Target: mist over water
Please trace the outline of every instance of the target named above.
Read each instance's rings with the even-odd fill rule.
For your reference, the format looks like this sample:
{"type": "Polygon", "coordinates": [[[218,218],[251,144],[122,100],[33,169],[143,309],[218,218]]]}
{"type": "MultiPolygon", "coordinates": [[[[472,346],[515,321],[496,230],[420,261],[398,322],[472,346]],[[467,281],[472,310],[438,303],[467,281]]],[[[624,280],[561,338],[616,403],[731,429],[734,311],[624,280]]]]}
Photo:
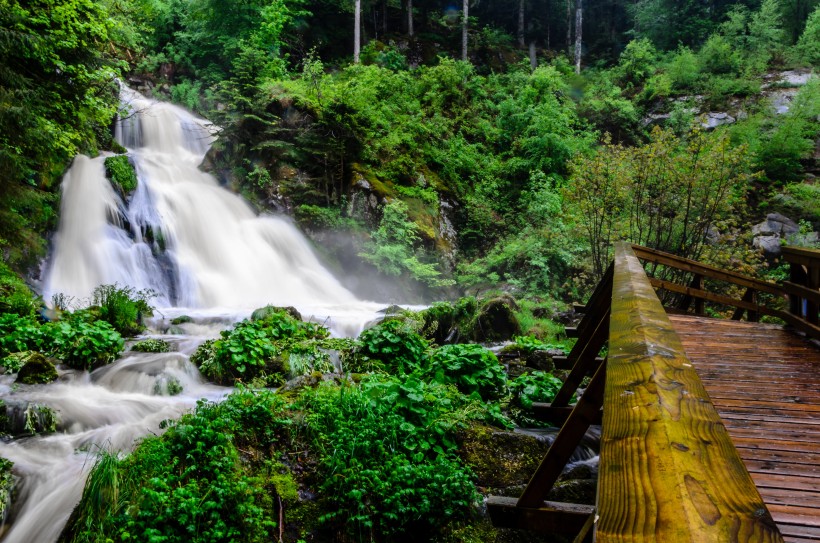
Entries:
{"type": "Polygon", "coordinates": [[[89,373],[63,369],[57,382],[47,385],[13,385],[14,376],[0,376],[0,397],[17,406],[40,404],[56,410],[60,421],[57,434],[0,442],[0,455],[14,462],[14,475],[19,478],[14,506],[0,533],[3,543],[48,543],[55,542],[81,495],[85,480],[99,449],[128,451],[141,436],[159,432],[159,422],[190,410],[201,397],[217,401],[231,390],[205,383],[188,358],[198,345],[266,304],[295,306],[304,316],[328,326],[335,336],[356,336],[367,323],[377,320],[383,304],[359,301],[320,264],[303,235],[284,217],[257,216],[244,200],[220,186],[215,178],[197,169],[214,139],[209,123],[180,108],[151,100],[125,88],[122,97],[133,112],[117,124],[117,140],[126,147],[139,179],[136,191],[125,200],[105,177],[104,157],[77,156],[63,180],[60,224],[46,268],[43,297],[48,301],[57,292],[84,302],[101,283],[155,290],[156,316],[149,322],[150,336],[170,340],[176,352],[158,354],[127,352],[116,363],[89,373]],[[187,314],[194,320],[181,326],[173,336],[162,335],[172,317],[187,314]],[[168,383],[173,381],[182,385],[182,394],[169,396],[168,383]]]}

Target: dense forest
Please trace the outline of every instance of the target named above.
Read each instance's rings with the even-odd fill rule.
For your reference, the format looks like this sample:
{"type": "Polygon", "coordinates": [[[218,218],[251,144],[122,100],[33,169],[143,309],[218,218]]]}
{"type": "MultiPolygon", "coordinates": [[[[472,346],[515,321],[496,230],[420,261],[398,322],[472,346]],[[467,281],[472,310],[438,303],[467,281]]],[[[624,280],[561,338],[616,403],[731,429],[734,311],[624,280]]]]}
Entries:
{"type": "MultiPolygon", "coordinates": [[[[387,319],[353,339],[332,337],[327,327],[303,320],[294,308],[268,307],[184,353],[208,382],[238,388],[222,402],[201,401],[180,419],[162,421],[164,433],[143,439],[132,455],[103,449],[60,541],[521,541],[523,536],[491,528],[480,507],[482,493],[521,491],[544,442],[506,430],[540,424],[530,416],[533,402],[550,401],[562,382],[549,357],[571,344],[555,319],[589,295],[611,260],[613,242],[626,240],[766,279],[784,277],[776,250],[780,243],[820,248],[820,77],[820,3],[816,0],[635,0],[466,0],[462,3],[414,0],[0,0],[0,369],[19,378],[3,391],[54,381],[59,372],[96,370],[127,352],[160,353],[177,348],[162,339],[122,340],[141,334],[152,311],[151,294],[125,285],[100,285],[84,307],[71,307],[66,298],[40,299],[43,265],[58,227],[61,179],[77,155],[106,155],[107,176],[125,200],[137,182],[132,159],[114,136],[115,120],[138,114],[119,98],[121,86],[186,107],[212,122],[215,141],[201,166],[258,212],[290,215],[334,274],[357,296],[384,302],[432,304],[417,312],[390,307],[387,319]],[[507,372],[484,344],[506,340],[507,372]],[[754,227],[768,218],[777,232],[754,227]]],[[[26,408],[25,435],[53,432],[59,425],[47,403],[26,408]]],[[[590,498],[588,470],[564,488],[578,504],[590,498]]],[[[11,464],[0,457],[0,503],[12,494],[11,464]]],[[[155,390],[160,397],[181,393],[180,380],[164,379],[155,390]]],[[[181,315],[162,331],[180,335],[193,319],[181,315]]],[[[0,432],[12,435],[6,403],[0,399],[0,432]]],[[[162,240],[151,238],[154,252],[166,251],[162,240]]]]}

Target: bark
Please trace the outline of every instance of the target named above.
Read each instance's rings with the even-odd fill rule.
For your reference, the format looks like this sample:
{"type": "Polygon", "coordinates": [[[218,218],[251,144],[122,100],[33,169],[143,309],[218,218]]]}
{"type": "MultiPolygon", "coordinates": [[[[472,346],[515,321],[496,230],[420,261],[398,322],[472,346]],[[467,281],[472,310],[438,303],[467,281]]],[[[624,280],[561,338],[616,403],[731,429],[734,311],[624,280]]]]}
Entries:
{"type": "Polygon", "coordinates": [[[523,49],[526,45],[525,40],[525,0],[519,0],[518,21],[517,37],[518,39],[519,47],[523,49]]]}
{"type": "Polygon", "coordinates": [[[355,0],[354,17],[354,63],[357,64],[360,62],[361,38],[361,0],[355,0]]]}
{"type": "Polygon", "coordinates": [[[469,8],[469,0],[463,0],[463,18],[462,41],[462,60],[467,61],[468,59],[468,30],[469,8]]]}
{"type": "Polygon", "coordinates": [[[413,0],[407,0],[407,12],[408,20],[407,18],[408,28],[408,34],[411,38],[414,36],[413,17],[413,0]]]}
{"type": "Polygon", "coordinates": [[[582,0],[576,0],[576,9],[575,32],[575,60],[576,74],[580,74],[582,38],[582,0]]]}
{"type": "Polygon", "coordinates": [[[529,57],[532,71],[538,67],[536,52],[536,45],[534,40],[531,40],[529,44],[529,57]]]}
{"type": "Polygon", "coordinates": [[[572,19],[571,15],[572,13],[571,8],[572,0],[566,0],[566,7],[567,5],[566,16],[567,29],[566,36],[566,48],[568,55],[572,48],[572,19]]]}

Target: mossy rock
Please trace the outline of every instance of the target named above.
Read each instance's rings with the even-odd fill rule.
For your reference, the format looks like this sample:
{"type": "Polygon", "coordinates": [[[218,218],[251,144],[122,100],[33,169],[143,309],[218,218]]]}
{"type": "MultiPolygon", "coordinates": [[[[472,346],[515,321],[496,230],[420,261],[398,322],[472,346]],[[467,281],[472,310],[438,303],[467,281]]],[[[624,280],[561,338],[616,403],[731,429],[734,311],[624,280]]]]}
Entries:
{"type": "Polygon", "coordinates": [[[170,351],[170,345],[165,341],[158,339],[145,339],[132,345],[131,351],[150,353],[165,353],[170,351]]]}
{"type": "Polygon", "coordinates": [[[517,335],[521,335],[521,326],[515,314],[518,308],[514,300],[508,296],[502,296],[485,301],[479,309],[475,319],[472,331],[473,339],[478,342],[506,341],[517,335]]]}
{"type": "Polygon", "coordinates": [[[459,447],[458,454],[472,469],[476,476],[476,483],[479,487],[497,489],[526,484],[529,480],[549,448],[548,444],[530,435],[495,429],[484,425],[473,425],[460,433],[458,437],[459,447]]]}
{"type": "Polygon", "coordinates": [[[591,505],[595,505],[597,492],[597,479],[573,479],[571,480],[561,481],[557,482],[548,494],[546,499],[550,501],[578,504],[591,505]]]}
{"type": "Polygon", "coordinates": [[[299,321],[303,320],[301,315],[297,309],[291,306],[286,307],[270,305],[254,310],[251,316],[251,321],[255,321],[264,320],[273,314],[282,312],[286,313],[295,319],[299,321]]]}
{"type": "Polygon", "coordinates": [[[171,325],[173,325],[177,326],[182,324],[189,323],[193,322],[193,318],[187,315],[182,315],[180,316],[175,318],[171,320],[171,325]]]}
{"type": "Polygon", "coordinates": [[[28,351],[28,356],[24,365],[20,368],[16,382],[23,384],[42,384],[49,383],[57,379],[58,375],[55,365],[39,352],[28,351]]]}
{"type": "Polygon", "coordinates": [[[52,433],[56,431],[58,419],[55,411],[47,406],[21,401],[0,401],[0,433],[14,437],[38,434],[52,433]]]}

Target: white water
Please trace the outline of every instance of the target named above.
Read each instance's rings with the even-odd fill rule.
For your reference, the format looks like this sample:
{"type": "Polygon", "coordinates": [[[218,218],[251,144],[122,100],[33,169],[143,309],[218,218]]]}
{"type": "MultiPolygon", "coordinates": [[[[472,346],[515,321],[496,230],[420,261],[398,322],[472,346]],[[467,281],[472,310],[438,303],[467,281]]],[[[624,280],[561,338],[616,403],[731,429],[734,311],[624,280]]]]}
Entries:
{"type": "Polygon", "coordinates": [[[57,434],[0,443],[0,456],[13,460],[18,492],[2,543],[48,543],[56,541],[80,495],[97,449],[129,450],[140,436],[159,431],[159,421],[176,417],[194,406],[197,398],[219,399],[230,390],[206,384],[188,359],[198,344],[265,304],[296,306],[304,315],[328,326],[335,335],[355,336],[385,305],[358,301],[318,261],[307,242],[285,217],[256,216],[244,200],[220,187],[215,179],[197,169],[213,140],[208,123],[175,106],[152,101],[128,89],[122,95],[136,113],[118,125],[116,134],[136,166],[139,181],[137,191],[125,202],[112,188],[104,173],[103,158],[77,157],[63,181],[60,223],[44,284],[45,300],[57,293],[87,301],[97,285],[113,284],[157,291],[158,316],[150,324],[160,331],[171,317],[187,313],[196,321],[182,326],[186,334],[172,337],[178,352],[163,354],[128,353],[112,365],[91,373],[64,371],[58,381],[49,385],[12,386],[13,376],[0,376],[0,398],[41,404],[55,408],[61,421],[57,434]],[[184,391],[178,396],[163,395],[163,387],[171,378],[180,381],[184,391]]]}

